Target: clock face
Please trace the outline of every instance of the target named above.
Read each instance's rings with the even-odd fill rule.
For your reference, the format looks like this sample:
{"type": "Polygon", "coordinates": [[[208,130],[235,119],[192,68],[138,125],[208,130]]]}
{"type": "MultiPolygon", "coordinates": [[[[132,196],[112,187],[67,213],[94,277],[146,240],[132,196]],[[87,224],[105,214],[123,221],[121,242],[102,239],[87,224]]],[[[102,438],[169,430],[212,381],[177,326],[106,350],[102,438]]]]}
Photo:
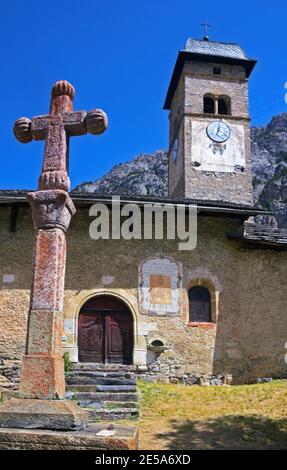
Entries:
{"type": "Polygon", "coordinates": [[[207,134],[210,139],[218,143],[221,143],[226,141],[230,138],[231,134],[231,130],[229,126],[224,122],[220,121],[213,121],[208,125],[207,130],[207,134]]]}
{"type": "Polygon", "coordinates": [[[179,142],[178,138],[176,138],[173,144],[173,151],[172,149],[173,155],[173,161],[175,162],[177,158],[179,146],[179,142]]]}

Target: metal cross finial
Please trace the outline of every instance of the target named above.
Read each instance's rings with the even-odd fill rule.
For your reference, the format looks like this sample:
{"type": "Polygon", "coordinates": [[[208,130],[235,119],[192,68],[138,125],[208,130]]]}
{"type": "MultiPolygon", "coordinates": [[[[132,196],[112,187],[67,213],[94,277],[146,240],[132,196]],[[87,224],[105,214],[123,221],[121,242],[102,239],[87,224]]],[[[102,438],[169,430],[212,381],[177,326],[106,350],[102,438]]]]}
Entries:
{"type": "Polygon", "coordinates": [[[14,126],[14,135],[21,143],[27,143],[33,140],[45,140],[44,160],[43,162],[42,173],[39,179],[39,190],[49,190],[53,189],[60,190],[69,191],[70,187],[70,182],[68,174],[68,142],[70,137],[82,135],[88,132],[92,134],[101,134],[107,129],[107,116],[101,109],[95,109],[89,112],[83,111],[73,111],[73,100],[75,92],[73,86],[68,82],[63,80],[57,82],[52,89],[50,105],[50,113],[46,115],[37,116],[30,119],[24,117],[17,120],[14,126]]]}
{"type": "Polygon", "coordinates": [[[200,25],[203,26],[205,29],[205,37],[208,38],[208,28],[212,26],[213,25],[208,24],[208,23],[205,19],[205,22],[200,25]]]}

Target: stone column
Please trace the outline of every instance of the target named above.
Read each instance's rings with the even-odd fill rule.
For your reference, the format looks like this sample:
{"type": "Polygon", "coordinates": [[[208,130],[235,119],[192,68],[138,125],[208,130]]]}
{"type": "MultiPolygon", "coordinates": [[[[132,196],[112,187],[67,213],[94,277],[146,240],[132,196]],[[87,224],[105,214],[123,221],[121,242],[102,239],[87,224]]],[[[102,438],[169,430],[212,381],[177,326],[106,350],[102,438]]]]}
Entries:
{"type": "Polygon", "coordinates": [[[26,352],[22,364],[20,387],[21,396],[28,398],[39,398],[43,399],[64,398],[65,392],[64,369],[61,346],[61,342],[63,327],[63,306],[66,252],[66,233],[71,217],[75,212],[74,205],[67,192],[60,190],[29,192],[28,199],[31,206],[33,219],[36,231],[33,265],[33,278],[27,336],[26,352]]]}

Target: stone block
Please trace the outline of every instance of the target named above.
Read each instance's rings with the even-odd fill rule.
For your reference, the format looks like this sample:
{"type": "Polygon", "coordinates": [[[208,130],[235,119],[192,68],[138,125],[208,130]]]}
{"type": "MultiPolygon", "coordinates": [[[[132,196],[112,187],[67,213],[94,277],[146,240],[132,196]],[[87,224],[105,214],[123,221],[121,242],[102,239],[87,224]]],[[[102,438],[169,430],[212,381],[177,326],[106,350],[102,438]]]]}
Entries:
{"type": "Polygon", "coordinates": [[[61,356],[57,356],[25,355],[23,359],[21,372],[20,389],[22,396],[26,398],[51,399],[64,398],[65,390],[64,363],[61,356]]]}
{"type": "Polygon", "coordinates": [[[28,353],[33,354],[62,355],[62,344],[61,340],[62,334],[63,317],[62,312],[45,310],[31,310],[29,318],[28,353]]]}
{"type": "Polygon", "coordinates": [[[80,431],[73,431],[67,432],[43,430],[29,430],[0,428],[0,450],[94,450],[136,450],[138,447],[138,431],[136,427],[130,427],[115,425],[93,424],[80,431]]]}
{"type": "Polygon", "coordinates": [[[0,428],[42,429],[57,430],[78,430],[87,426],[88,422],[87,413],[71,400],[48,400],[26,399],[11,398],[0,405],[0,428]]]}

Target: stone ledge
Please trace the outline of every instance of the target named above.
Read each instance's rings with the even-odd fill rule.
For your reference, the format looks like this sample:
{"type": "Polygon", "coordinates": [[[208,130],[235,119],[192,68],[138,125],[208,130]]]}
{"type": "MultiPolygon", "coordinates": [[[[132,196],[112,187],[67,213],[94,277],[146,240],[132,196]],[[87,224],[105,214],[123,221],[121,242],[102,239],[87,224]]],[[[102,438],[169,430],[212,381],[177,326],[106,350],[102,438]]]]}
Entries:
{"type": "Polygon", "coordinates": [[[189,322],[188,325],[188,327],[192,327],[209,328],[216,328],[216,323],[212,322],[189,322]]]}
{"type": "Polygon", "coordinates": [[[135,427],[128,427],[115,425],[93,424],[82,430],[65,432],[44,430],[29,430],[5,428],[0,428],[0,450],[136,450],[138,447],[138,429],[135,427]]]}
{"type": "Polygon", "coordinates": [[[79,430],[87,426],[88,422],[87,413],[74,402],[70,400],[50,400],[30,399],[10,398],[0,405],[0,428],[12,428],[35,429],[63,430],[70,431],[79,430]]]}

